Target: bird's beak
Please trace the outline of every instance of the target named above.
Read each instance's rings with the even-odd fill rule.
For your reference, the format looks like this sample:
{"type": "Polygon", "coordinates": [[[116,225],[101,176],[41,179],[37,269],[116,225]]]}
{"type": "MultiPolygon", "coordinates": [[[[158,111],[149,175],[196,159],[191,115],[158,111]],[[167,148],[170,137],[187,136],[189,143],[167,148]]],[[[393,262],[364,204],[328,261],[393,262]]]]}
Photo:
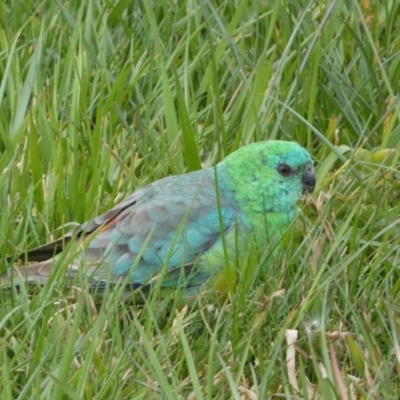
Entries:
{"type": "Polygon", "coordinates": [[[314,169],[312,165],[313,164],[308,164],[303,174],[302,179],[303,190],[303,194],[307,192],[311,193],[314,191],[316,183],[316,178],[314,169]]]}

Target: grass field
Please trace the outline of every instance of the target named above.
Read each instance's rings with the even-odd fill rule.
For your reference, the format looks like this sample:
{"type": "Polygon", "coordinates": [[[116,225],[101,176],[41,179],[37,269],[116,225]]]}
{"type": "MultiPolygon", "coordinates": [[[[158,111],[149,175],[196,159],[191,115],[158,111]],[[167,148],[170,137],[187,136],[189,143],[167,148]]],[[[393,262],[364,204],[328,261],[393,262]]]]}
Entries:
{"type": "Polygon", "coordinates": [[[327,1],[310,0],[256,1],[117,1],[97,0],[57,2],[48,0],[0,1],[0,210],[1,270],[6,269],[5,256],[22,252],[62,235],[75,225],[105,211],[136,188],[168,175],[211,166],[245,143],[269,139],[296,140],[314,156],[318,179],[317,190],[303,202],[302,213],[286,236],[282,253],[271,262],[268,273],[223,300],[212,294],[186,306],[177,296],[168,303],[158,301],[155,295],[141,308],[111,292],[98,306],[85,290],[64,291],[62,280],[52,282],[32,295],[22,287],[20,292],[3,290],[0,294],[0,389],[2,399],[338,399],[397,399],[400,395],[400,246],[399,93],[400,71],[400,3],[396,1],[327,1]]]}

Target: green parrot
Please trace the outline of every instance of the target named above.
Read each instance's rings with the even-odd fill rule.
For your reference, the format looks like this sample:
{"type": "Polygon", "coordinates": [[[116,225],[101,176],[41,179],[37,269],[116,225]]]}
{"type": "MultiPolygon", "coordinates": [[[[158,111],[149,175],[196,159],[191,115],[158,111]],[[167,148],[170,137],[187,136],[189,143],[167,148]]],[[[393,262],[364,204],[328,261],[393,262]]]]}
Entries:
{"type": "Polygon", "coordinates": [[[294,142],[271,140],[247,145],[232,153],[214,167],[186,174],[164,178],[137,190],[107,212],[83,224],[62,238],[23,254],[20,258],[27,261],[29,265],[13,267],[13,275],[32,283],[44,284],[48,280],[53,266],[58,264],[56,255],[64,250],[67,243],[74,241],[74,256],[65,270],[72,285],[78,274],[84,274],[90,287],[101,291],[108,285],[123,284],[130,290],[146,290],[157,284],[162,288],[174,289],[182,285],[188,296],[198,293],[210,287],[210,282],[219,290],[225,290],[229,284],[225,267],[231,265],[231,270],[240,269],[240,260],[255,240],[267,246],[278,242],[299,211],[297,202],[305,192],[313,192],[316,180],[312,159],[306,150],[294,142]]]}

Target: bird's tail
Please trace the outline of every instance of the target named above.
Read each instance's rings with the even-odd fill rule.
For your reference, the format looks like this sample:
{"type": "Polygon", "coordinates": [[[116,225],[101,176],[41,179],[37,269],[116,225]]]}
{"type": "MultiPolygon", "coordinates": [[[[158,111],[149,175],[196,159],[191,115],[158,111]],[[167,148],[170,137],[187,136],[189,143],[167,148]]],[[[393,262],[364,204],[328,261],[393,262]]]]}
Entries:
{"type": "Polygon", "coordinates": [[[23,283],[33,284],[40,285],[44,285],[49,278],[50,272],[52,267],[55,261],[51,259],[50,260],[28,265],[23,265],[19,262],[15,265],[7,269],[1,276],[1,286],[17,285],[23,283]]]}
{"type": "Polygon", "coordinates": [[[77,261],[76,259],[69,263],[67,262],[67,268],[63,267],[57,258],[53,258],[48,260],[36,263],[24,264],[19,259],[14,265],[9,267],[1,276],[1,280],[0,289],[5,288],[18,287],[22,285],[31,286],[44,286],[49,279],[53,281],[60,281],[65,288],[76,286],[86,288],[90,291],[100,293],[106,290],[107,287],[112,288],[123,285],[127,291],[134,291],[138,289],[148,290],[151,285],[124,282],[126,277],[109,277],[99,270],[97,262],[93,265],[82,267],[82,262],[77,261]]]}

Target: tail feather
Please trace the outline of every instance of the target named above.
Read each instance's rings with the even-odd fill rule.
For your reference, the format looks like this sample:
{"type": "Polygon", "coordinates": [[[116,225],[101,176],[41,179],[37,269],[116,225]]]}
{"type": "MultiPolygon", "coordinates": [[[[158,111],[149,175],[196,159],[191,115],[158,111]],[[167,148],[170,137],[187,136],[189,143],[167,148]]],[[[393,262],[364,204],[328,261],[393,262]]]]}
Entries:
{"type": "Polygon", "coordinates": [[[33,249],[16,257],[12,256],[7,257],[6,260],[9,263],[16,259],[26,260],[32,262],[37,262],[39,263],[50,259],[64,250],[67,243],[69,243],[72,237],[70,236],[65,236],[47,244],[33,249]]]}
{"type": "MultiPolygon", "coordinates": [[[[51,270],[54,266],[55,260],[51,259],[43,262],[27,265],[18,265],[10,268],[0,276],[1,280],[0,288],[7,288],[14,287],[18,289],[21,285],[34,286],[44,286],[50,277],[51,270]]],[[[151,288],[151,284],[125,283],[123,277],[117,277],[113,280],[91,277],[87,275],[79,277],[78,271],[74,268],[68,268],[66,272],[65,281],[65,288],[72,287],[84,287],[97,296],[102,296],[107,289],[112,290],[116,287],[124,286],[123,292],[128,294],[139,291],[142,293],[146,292],[151,288]],[[84,280],[81,282],[80,278],[84,280]]],[[[140,297],[135,299],[140,301],[140,297]]]]}
{"type": "Polygon", "coordinates": [[[44,285],[48,279],[50,274],[51,269],[53,265],[54,261],[52,259],[46,261],[35,264],[27,265],[17,265],[8,269],[1,277],[2,284],[13,283],[20,283],[24,282],[34,284],[44,285]]]}

